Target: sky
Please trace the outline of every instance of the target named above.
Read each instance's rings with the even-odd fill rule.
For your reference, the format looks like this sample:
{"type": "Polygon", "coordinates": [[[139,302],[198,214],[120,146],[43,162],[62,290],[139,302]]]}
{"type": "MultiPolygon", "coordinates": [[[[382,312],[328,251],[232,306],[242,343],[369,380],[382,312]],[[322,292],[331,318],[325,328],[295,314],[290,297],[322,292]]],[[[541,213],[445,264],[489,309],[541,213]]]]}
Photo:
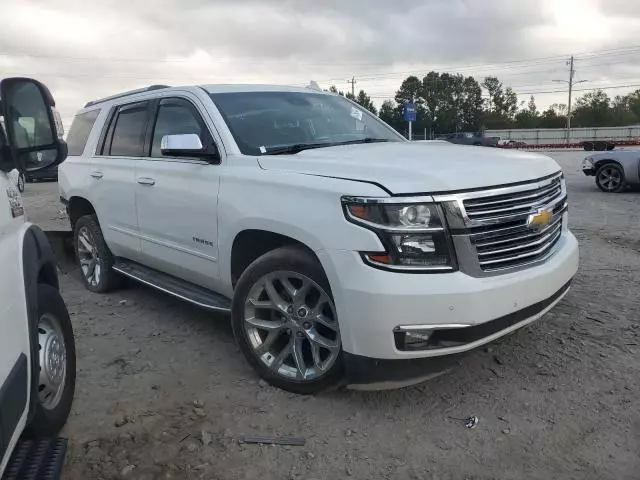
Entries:
{"type": "Polygon", "coordinates": [[[0,0],[3,24],[0,34],[0,77],[31,76],[44,82],[52,90],[67,129],[75,112],[88,100],[152,84],[266,83],[271,84],[306,85],[313,79],[326,89],[333,84],[343,91],[351,88],[347,81],[355,77],[355,90],[364,89],[378,105],[394,95],[402,80],[412,73],[421,77],[431,70],[472,75],[481,81],[486,75],[496,76],[517,92],[522,102],[534,94],[539,108],[554,103],[567,103],[566,85],[552,80],[568,79],[567,58],[575,54],[576,80],[588,80],[575,86],[579,96],[582,89],[605,88],[610,97],[640,88],[640,1],[634,0],[171,0],[0,0]]]}

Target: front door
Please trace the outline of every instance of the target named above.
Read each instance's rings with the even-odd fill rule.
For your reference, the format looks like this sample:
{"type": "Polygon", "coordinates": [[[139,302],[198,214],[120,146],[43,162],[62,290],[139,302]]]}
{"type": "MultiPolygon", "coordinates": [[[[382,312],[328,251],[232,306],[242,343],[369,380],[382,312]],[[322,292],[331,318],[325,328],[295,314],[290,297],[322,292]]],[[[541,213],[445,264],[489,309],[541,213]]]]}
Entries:
{"type": "Polygon", "coordinates": [[[197,99],[177,98],[160,99],[156,105],[149,155],[136,163],[136,205],[143,260],[144,264],[205,287],[214,288],[218,275],[217,264],[218,246],[217,223],[217,206],[221,167],[197,158],[172,158],[163,155],[160,148],[162,137],[166,135],[195,133],[199,135],[204,146],[213,144],[213,138],[199,111],[197,99]]]}
{"type": "Polygon", "coordinates": [[[23,282],[21,240],[25,228],[23,212],[20,207],[21,199],[16,187],[10,182],[6,173],[0,171],[0,263],[2,270],[0,277],[0,473],[8,460],[9,454],[26,422],[29,393],[29,347],[29,321],[26,309],[25,286],[23,282]]]}

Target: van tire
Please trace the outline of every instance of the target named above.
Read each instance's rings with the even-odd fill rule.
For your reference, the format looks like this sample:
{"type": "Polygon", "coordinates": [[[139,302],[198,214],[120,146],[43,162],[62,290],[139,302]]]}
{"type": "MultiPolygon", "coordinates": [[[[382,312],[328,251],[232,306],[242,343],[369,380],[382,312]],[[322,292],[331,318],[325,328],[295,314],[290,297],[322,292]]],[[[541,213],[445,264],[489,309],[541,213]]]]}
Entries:
{"type": "MultiPolygon", "coordinates": [[[[76,357],[74,337],[71,321],[67,309],[61,296],[57,289],[47,284],[37,284],[37,306],[38,322],[32,342],[39,342],[37,350],[41,356],[51,350],[46,347],[55,341],[58,345],[63,344],[63,350],[65,355],[63,381],[55,398],[55,402],[49,402],[41,398],[40,392],[45,390],[40,377],[37,383],[39,389],[31,393],[37,398],[32,404],[35,411],[30,414],[31,420],[24,432],[27,437],[56,437],[69,418],[75,390],[76,374],[76,357]],[[47,328],[51,328],[54,336],[44,334],[47,328]]],[[[44,367],[40,356],[31,360],[39,364],[35,371],[41,371],[44,367]]]]}

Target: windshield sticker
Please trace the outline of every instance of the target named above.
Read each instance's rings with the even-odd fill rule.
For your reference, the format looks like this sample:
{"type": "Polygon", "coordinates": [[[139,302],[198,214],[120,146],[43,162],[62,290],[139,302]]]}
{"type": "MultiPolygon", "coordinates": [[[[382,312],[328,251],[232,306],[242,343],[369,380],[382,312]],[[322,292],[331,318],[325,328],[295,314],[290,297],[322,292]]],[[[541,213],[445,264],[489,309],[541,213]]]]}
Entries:
{"type": "Polygon", "coordinates": [[[265,154],[267,150],[266,150],[265,146],[260,146],[259,149],[260,153],[264,154],[264,152],[265,154]]]}
{"type": "Polygon", "coordinates": [[[363,112],[355,107],[352,107],[351,110],[351,117],[355,118],[360,121],[362,121],[363,113],[363,112]]]}

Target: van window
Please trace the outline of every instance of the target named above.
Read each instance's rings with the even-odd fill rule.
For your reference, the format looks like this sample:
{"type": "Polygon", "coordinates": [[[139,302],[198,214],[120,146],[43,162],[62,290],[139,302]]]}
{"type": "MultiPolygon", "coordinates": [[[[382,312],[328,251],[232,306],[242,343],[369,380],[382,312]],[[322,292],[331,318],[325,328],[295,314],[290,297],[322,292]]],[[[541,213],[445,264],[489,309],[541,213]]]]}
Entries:
{"type": "Polygon", "coordinates": [[[147,121],[147,102],[143,102],[121,107],[118,111],[114,126],[109,155],[116,156],[129,156],[138,157],[143,155],[144,138],[147,121]]]}
{"type": "Polygon", "coordinates": [[[194,108],[188,101],[179,99],[171,99],[169,100],[163,100],[160,104],[158,110],[157,118],[154,130],[151,154],[152,157],[163,157],[161,150],[161,141],[163,136],[175,134],[197,134],[205,145],[207,141],[206,134],[203,130],[203,122],[194,108]]]}
{"type": "Polygon", "coordinates": [[[74,118],[67,137],[68,153],[69,156],[79,156],[83,154],[88,138],[95,122],[100,111],[99,109],[98,109],[76,115],[74,118]]]}

